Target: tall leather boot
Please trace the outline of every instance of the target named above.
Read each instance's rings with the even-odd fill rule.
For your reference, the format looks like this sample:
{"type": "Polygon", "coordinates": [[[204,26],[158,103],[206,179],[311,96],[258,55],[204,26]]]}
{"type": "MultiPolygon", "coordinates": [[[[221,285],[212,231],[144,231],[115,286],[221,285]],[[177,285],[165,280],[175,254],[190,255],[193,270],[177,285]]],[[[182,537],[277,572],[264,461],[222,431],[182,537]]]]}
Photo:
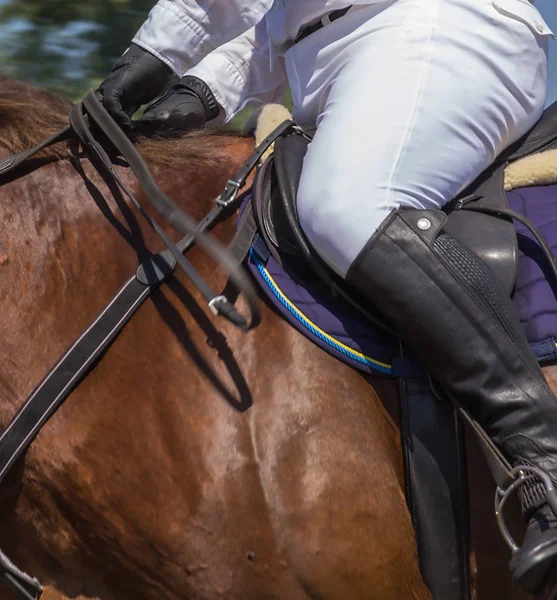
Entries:
{"type": "MultiPolygon", "coordinates": [[[[391,213],[354,262],[345,279],[368,299],[387,317],[401,338],[429,370],[450,398],[465,409],[478,421],[511,464],[537,467],[557,483],[557,400],[547,384],[525,338],[507,293],[501,289],[491,269],[471,251],[442,229],[447,218],[443,211],[402,209],[391,213]]],[[[523,546],[514,553],[511,563],[512,578],[518,586],[532,594],[539,593],[557,566],[557,519],[547,502],[545,487],[538,481],[525,488],[520,496],[527,527],[523,546]]]]}

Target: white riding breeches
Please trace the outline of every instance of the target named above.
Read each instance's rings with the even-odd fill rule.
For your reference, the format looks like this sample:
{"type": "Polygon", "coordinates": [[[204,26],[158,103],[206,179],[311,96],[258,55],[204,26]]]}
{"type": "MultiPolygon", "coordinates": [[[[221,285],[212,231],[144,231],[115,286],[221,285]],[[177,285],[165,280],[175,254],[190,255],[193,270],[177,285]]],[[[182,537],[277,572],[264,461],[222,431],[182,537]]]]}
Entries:
{"type": "Polygon", "coordinates": [[[526,0],[387,0],[372,5],[354,7],[349,13],[299,42],[286,53],[286,65],[294,102],[294,117],[301,125],[318,128],[305,159],[297,203],[301,225],[312,245],[325,261],[342,276],[392,209],[400,207],[439,209],[472,182],[504,148],[527,132],[541,116],[546,97],[547,65],[547,45],[551,32],[536,9],[526,0]]]}

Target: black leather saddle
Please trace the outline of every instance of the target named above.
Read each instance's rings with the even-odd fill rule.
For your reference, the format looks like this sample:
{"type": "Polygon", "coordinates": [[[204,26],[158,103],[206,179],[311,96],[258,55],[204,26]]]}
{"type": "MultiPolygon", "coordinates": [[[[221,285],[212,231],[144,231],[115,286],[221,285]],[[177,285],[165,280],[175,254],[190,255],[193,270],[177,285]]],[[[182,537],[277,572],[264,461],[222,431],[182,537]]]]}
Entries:
{"type": "MultiPolygon", "coordinates": [[[[517,246],[515,229],[510,218],[479,212],[482,208],[507,209],[507,201],[504,189],[504,169],[508,164],[526,156],[557,147],[557,103],[553,103],[545,112],[534,128],[521,139],[511,146],[457,198],[448,204],[444,209],[449,216],[446,228],[453,236],[470,248],[488,264],[508,291],[512,293],[515,283],[517,259],[517,246]]],[[[309,136],[293,133],[276,139],[274,153],[259,170],[254,186],[254,211],[259,230],[276,259],[281,262],[281,255],[301,256],[311,251],[299,225],[296,204],[296,195],[302,171],[303,162],[310,140],[309,136]],[[300,248],[303,241],[305,248],[300,248]]]]}

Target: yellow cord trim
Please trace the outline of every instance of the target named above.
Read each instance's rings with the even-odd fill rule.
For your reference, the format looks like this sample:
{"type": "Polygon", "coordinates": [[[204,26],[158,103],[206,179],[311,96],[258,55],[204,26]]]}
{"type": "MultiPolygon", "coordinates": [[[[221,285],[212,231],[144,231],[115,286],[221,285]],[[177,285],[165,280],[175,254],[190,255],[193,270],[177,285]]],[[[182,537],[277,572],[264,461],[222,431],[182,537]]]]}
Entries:
{"type": "Polygon", "coordinates": [[[266,275],[273,285],[275,289],[285,303],[287,303],[292,310],[294,312],[303,320],[307,322],[324,337],[333,342],[344,349],[348,352],[360,358],[368,361],[387,369],[391,369],[393,367],[389,364],[380,362],[359,352],[337,340],[317,326],[288,299],[284,294],[265,266],[260,263],[261,268],[265,271],[266,275]]]}

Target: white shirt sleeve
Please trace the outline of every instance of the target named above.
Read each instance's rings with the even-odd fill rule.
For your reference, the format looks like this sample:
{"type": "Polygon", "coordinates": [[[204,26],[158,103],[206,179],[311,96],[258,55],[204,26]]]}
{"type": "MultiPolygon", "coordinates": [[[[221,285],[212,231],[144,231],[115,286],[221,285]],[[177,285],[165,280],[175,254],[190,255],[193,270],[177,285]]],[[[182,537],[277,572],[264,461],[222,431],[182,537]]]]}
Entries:
{"type": "Polygon", "coordinates": [[[285,92],[287,81],[283,58],[277,57],[271,66],[268,37],[264,20],[259,25],[213,51],[197,65],[186,73],[198,77],[208,84],[224,112],[224,121],[229,121],[242,109],[247,106],[256,106],[262,104],[281,101],[285,92]]]}
{"type": "Polygon", "coordinates": [[[135,43],[153,54],[172,68],[179,76],[195,65],[217,48],[241,35],[259,23],[273,4],[273,0],[159,0],[150,13],[146,21],[133,39],[135,43]]]}

